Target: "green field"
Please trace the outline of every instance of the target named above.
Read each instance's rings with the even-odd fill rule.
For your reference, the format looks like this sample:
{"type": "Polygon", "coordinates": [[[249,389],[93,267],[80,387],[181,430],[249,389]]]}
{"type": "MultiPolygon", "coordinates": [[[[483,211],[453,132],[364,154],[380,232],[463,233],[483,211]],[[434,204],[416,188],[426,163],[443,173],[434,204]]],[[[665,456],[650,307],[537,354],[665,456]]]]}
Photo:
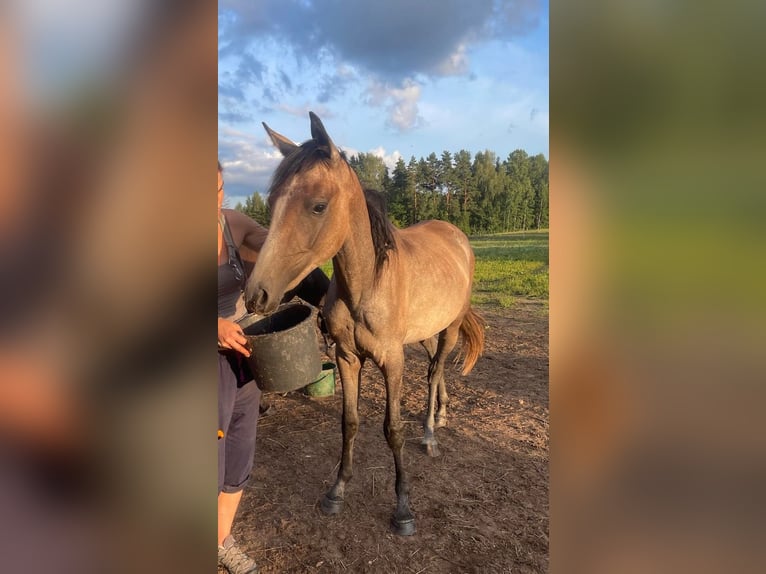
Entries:
{"type": "Polygon", "coordinates": [[[472,236],[470,240],[476,256],[476,265],[472,300],[474,304],[505,307],[511,307],[517,297],[537,299],[547,302],[549,274],[548,259],[548,230],[540,231],[518,232],[481,236],[472,236]]]}
{"type": "MultiPolygon", "coordinates": [[[[479,305],[511,307],[517,297],[523,298],[538,299],[547,303],[549,291],[549,277],[548,256],[549,234],[547,230],[541,231],[517,232],[482,236],[475,236],[470,238],[476,257],[476,265],[472,303],[479,305]]],[[[332,263],[328,262],[321,267],[330,277],[332,273],[332,263]]]]}

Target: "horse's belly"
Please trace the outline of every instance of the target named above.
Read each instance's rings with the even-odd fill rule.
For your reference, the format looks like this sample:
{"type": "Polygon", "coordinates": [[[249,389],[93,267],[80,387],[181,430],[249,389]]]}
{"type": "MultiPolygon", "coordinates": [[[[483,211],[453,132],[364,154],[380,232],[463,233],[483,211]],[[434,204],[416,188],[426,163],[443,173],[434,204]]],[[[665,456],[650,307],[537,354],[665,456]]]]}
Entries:
{"type": "Polygon", "coordinates": [[[415,314],[411,315],[412,319],[408,323],[404,341],[405,344],[413,343],[424,340],[434,335],[439,333],[445,329],[456,320],[463,310],[463,304],[459,306],[448,306],[448,307],[433,305],[429,308],[423,308],[415,314]]]}

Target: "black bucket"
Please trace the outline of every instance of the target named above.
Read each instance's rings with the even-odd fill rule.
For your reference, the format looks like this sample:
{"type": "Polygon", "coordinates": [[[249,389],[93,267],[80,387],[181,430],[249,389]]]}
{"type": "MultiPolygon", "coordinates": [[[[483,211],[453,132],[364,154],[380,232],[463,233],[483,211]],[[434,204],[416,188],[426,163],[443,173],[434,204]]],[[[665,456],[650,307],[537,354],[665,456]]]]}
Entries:
{"type": "Polygon", "coordinates": [[[287,392],[301,388],[316,380],[322,371],[322,367],[315,325],[315,314],[311,307],[301,304],[287,306],[266,317],[249,315],[239,321],[248,342],[251,356],[247,359],[257,385],[262,391],[275,392],[287,392]]]}

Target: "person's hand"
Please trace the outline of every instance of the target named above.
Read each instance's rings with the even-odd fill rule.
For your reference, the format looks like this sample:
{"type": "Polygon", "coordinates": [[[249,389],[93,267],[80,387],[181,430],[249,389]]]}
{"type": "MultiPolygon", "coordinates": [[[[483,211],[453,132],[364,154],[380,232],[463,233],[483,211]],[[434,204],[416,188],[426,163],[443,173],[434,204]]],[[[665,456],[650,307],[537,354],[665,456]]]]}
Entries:
{"type": "Polygon", "coordinates": [[[229,349],[237,351],[246,357],[250,357],[250,352],[245,346],[247,340],[240,326],[236,323],[219,317],[218,322],[218,344],[219,348],[229,349]]]}

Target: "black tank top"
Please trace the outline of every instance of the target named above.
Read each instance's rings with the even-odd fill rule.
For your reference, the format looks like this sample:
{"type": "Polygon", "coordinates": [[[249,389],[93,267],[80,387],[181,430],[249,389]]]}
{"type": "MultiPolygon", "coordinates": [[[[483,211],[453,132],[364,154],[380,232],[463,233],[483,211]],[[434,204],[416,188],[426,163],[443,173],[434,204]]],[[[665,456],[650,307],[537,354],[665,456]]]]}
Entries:
{"type": "Polygon", "coordinates": [[[244,267],[237,248],[234,243],[224,215],[221,213],[221,223],[228,254],[228,262],[218,266],[218,316],[225,319],[238,320],[246,314],[243,295],[246,279],[244,267]]]}

